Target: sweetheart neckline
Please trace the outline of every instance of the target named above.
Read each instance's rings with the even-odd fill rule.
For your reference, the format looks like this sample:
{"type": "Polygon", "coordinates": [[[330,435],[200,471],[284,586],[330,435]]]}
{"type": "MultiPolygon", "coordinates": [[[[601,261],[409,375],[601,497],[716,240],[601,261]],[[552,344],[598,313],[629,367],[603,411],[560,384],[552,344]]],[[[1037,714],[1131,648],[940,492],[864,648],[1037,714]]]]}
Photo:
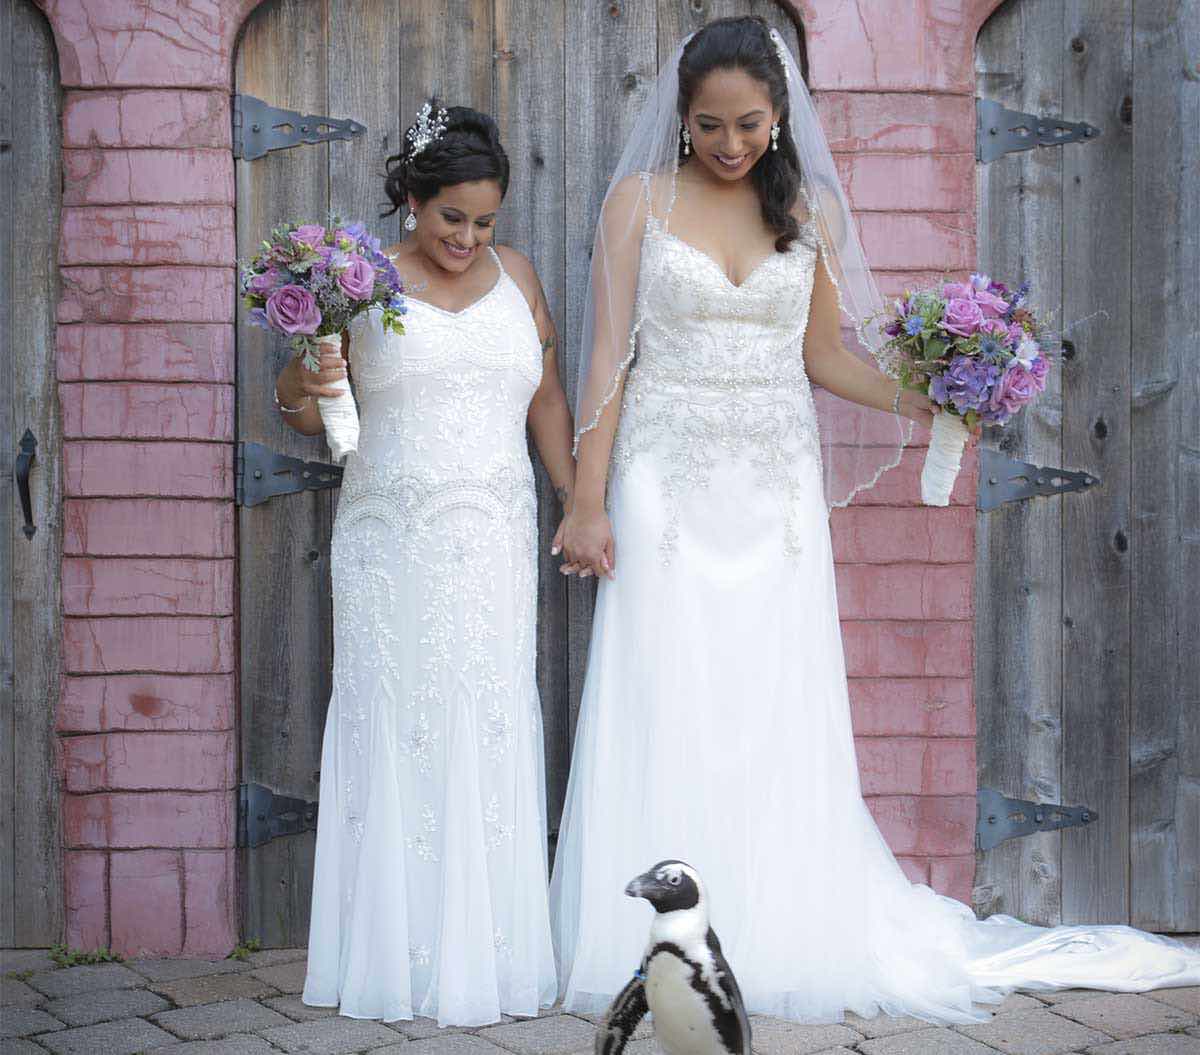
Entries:
{"type": "Polygon", "coordinates": [[[783,257],[789,254],[773,251],[756,263],[746,276],[741,283],[735,283],[716,259],[710,254],[656,223],[652,229],[659,235],[682,246],[709,263],[713,268],[725,281],[730,289],[737,290],[744,290],[749,283],[777,257],[783,257]]]}

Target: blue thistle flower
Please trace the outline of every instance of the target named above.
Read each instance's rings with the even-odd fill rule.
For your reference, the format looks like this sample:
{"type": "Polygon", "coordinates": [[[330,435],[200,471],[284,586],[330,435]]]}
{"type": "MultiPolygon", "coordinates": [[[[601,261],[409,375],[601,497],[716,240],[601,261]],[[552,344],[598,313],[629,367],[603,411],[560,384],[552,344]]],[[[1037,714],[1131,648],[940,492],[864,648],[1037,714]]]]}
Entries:
{"type": "Polygon", "coordinates": [[[918,316],[911,316],[904,322],[904,330],[910,336],[915,336],[921,333],[924,327],[924,320],[918,316]]]}

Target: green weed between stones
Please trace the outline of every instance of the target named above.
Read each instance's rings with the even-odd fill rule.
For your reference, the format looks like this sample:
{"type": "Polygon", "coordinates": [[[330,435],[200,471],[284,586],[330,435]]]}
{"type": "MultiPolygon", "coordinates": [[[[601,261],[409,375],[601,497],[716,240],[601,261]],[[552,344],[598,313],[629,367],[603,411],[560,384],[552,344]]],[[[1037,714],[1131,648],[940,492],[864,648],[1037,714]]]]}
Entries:
{"type": "Polygon", "coordinates": [[[256,938],[245,939],[234,948],[227,958],[240,961],[246,961],[252,953],[260,951],[262,947],[260,939],[256,938]]]}
{"type": "Polygon", "coordinates": [[[98,948],[92,951],[68,948],[65,944],[56,944],[51,946],[49,953],[50,959],[60,967],[68,967],[84,965],[107,963],[119,963],[124,961],[124,957],[105,948],[98,948]]]}

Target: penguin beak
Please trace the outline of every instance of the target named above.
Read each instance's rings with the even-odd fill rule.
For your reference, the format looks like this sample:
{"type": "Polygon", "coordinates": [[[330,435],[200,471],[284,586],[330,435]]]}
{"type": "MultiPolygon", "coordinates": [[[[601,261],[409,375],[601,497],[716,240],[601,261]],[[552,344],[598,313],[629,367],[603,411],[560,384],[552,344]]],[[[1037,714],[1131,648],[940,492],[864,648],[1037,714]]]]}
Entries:
{"type": "Polygon", "coordinates": [[[624,891],[627,897],[640,898],[645,897],[652,892],[656,885],[654,876],[648,872],[631,879],[624,891]]]}

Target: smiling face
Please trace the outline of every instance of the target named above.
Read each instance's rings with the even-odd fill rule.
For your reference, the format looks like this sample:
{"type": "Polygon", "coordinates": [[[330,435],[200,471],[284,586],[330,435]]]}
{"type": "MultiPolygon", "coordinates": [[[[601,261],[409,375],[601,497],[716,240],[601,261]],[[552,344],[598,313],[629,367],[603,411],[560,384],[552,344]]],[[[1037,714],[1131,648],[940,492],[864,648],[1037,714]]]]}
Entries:
{"type": "Polygon", "coordinates": [[[467,270],[478,256],[493,240],[495,219],[503,198],[499,185],[492,179],[448,185],[424,203],[410,199],[410,206],[415,212],[418,224],[412,237],[418,244],[420,251],[439,267],[450,272],[461,273],[467,270]]]}
{"type": "Polygon", "coordinates": [[[771,146],[771,125],[778,120],[779,112],[772,104],[767,84],[752,77],[742,69],[714,69],[701,80],[694,94],[685,120],[691,136],[691,149],[697,160],[714,175],[726,182],[743,178],[771,146]]]}

